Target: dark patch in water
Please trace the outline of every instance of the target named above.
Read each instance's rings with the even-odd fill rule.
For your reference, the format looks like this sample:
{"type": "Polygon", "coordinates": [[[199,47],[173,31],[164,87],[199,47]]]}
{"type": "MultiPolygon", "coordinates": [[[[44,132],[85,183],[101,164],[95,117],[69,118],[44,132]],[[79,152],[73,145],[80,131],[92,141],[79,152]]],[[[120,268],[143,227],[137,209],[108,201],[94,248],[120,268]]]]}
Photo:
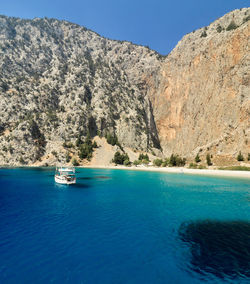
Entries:
{"type": "Polygon", "coordinates": [[[22,170],[36,172],[54,172],[55,170],[54,168],[50,167],[19,167],[15,169],[22,170]]]}
{"type": "Polygon", "coordinates": [[[91,186],[87,184],[79,183],[75,183],[77,184],[70,185],[70,187],[77,188],[90,188],[91,186]]]}
{"type": "Polygon", "coordinates": [[[55,183],[56,187],[64,189],[68,189],[79,188],[84,189],[92,187],[88,184],[82,183],[78,183],[69,185],[59,184],[55,183]]]}
{"type": "Polygon", "coordinates": [[[106,176],[98,176],[94,178],[98,179],[110,179],[110,177],[106,176]]]}
{"type": "Polygon", "coordinates": [[[250,222],[238,221],[228,221],[224,222],[220,221],[214,221],[206,220],[208,221],[203,221],[188,223],[184,223],[180,226],[179,233],[180,238],[183,242],[187,243],[190,249],[191,257],[191,264],[192,270],[201,274],[211,273],[220,278],[229,277],[233,279],[243,277],[250,278],[250,222]]]}
{"type": "Polygon", "coordinates": [[[78,177],[77,180],[88,180],[103,179],[110,179],[110,177],[106,176],[98,176],[94,177],[78,177]]]}
{"type": "Polygon", "coordinates": [[[0,173],[0,178],[3,177],[9,176],[11,175],[5,174],[0,173]]]}
{"type": "Polygon", "coordinates": [[[94,178],[88,177],[77,177],[77,180],[90,180],[94,178]]]}

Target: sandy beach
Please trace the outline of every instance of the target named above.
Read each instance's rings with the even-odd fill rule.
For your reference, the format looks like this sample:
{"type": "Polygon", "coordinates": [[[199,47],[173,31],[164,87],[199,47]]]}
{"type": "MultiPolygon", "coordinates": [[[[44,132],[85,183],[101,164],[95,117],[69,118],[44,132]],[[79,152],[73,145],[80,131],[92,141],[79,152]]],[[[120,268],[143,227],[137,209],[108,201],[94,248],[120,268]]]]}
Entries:
{"type": "Polygon", "coordinates": [[[107,169],[128,170],[144,171],[159,172],[172,173],[189,174],[196,175],[217,176],[222,176],[231,177],[246,178],[250,179],[250,171],[240,171],[226,170],[206,169],[192,169],[176,167],[168,167],[170,168],[164,167],[166,168],[159,167],[133,166],[129,167],[121,166],[84,166],[84,168],[100,168],[107,169]]]}

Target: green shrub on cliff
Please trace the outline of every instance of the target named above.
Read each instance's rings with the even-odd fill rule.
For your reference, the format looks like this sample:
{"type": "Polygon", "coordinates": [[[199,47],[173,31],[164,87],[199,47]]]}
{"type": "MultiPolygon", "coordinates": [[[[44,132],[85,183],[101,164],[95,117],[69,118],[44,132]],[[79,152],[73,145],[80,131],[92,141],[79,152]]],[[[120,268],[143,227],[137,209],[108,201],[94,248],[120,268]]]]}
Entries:
{"type": "Polygon", "coordinates": [[[118,140],[117,136],[115,134],[113,135],[109,133],[107,133],[105,137],[107,141],[107,143],[112,145],[113,146],[118,144],[119,143],[118,140]]]}
{"type": "Polygon", "coordinates": [[[218,33],[222,32],[223,29],[219,23],[216,28],[216,29],[218,33]]]}
{"type": "Polygon", "coordinates": [[[228,31],[238,28],[238,27],[233,20],[232,20],[226,29],[228,31]]]}
{"type": "Polygon", "coordinates": [[[201,160],[199,156],[199,154],[197,154],[195,158],[195,162],[197,163],[201,162],[201,160]]]}
{"type": "Polygon", "coordinates": [[[137,166],[137,165],[141,164],[141,161],[137,160],[136,159],[133,163],[133,165],[137,166]]]}
{"type": "Polygon", "coordinates": [[[198,165],[195,163],[190,163],[189,166],[190,169],[197,169],[198,165]]]}
{"type": "Polygon", "coordinates": [[[25,164],[25,162],[23,158],[24,157],[20,157],[19,161],[21,164],[25,164]]]}
{"type": "Polygon", "coordinates": [[[161,166],[163,162],[162,159],[155,159],[153,162],[154,165],[158,167],[160,167],[161,166]]]}
{"type": "Polygon", "coordinates": [[[207,165],[210,166],[212,165],[211,158],[210,154],[208,153],[206,156],[207,165]]]}
{"type": "Polygon", "coordinates": [[[203,31],[200,37],[207,37],[207,35],[206,31],[203,31]]]}
{"type": "Polygon", "coordinates": [[[82,159],[86,159],[90,160],[92,157],[92,153],[93,155],[94,148],[97,148],[97,145],[95,141],[92,144],[92,141],[89,132],[83,142],[80,137],[76,140],[76,145],[79,149],[79,158],[82,159]]]}
{"type": "Polygon", "coordinates": [[[243,19],[243,23],[244,23],[250,20],[250,15],[249,15],[243,19]]]}
{"type": "Polygon", "coordinates": [[[113,159],[112,162],[116,164],[123,165],[123,164],[125,165],[129,165],[130,163],[130,161],[127,153],[123,154],[121,154],[118,150],[115,154],[113,159]]]}
{"type": "Polygon", "coordinates": [[[123,164],[123,165],[128,166],[132,165],[131,164],[130,160],[128,159],[126,159],[123,164]]]}
{"type": "Polygon", "coordinates": [[[66,154],[66,161],[67,163],[70,162],[71,157],[70,156],[68,151],[66,154]]]}
{"type": "Polygon", "coordinates": [[[79,166],[79,164],[77,160],[75,159],[77,158],[73,158],[72,161],[72,165],[75,166],[79,166]]]}
{"type": "Polygon", "coordinates": [[[182,158],[178,155],[173,154],[170,156],[169,163],[168,161],[169,166],[175,167],[175,166],[179,167],[181,166],[185,166],[186,162],[186,159],[184,158],[182,158]]]}
{"type": "Polygon", "coordinates": [[[242,151],[240,151],[237,157],[237,160],[240,161],[244,161],[244,158],[241,152],[242,151]]]}
{"type": "Polygon", "coordinates": [[[138,160],[141,161],[145,160],[149,162],[150,161],[148,155],[146,154],[140,154],[138,160]]]}

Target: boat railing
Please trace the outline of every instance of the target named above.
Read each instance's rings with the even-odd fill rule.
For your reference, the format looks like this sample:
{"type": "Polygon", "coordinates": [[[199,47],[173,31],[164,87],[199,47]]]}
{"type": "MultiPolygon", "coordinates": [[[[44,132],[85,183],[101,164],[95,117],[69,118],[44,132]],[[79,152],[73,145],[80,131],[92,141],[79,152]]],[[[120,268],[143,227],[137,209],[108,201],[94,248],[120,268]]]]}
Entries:
{"type": "Polygon", "coordinates": [[[56,171],[59,172],[70,172],[75,173],[75,168],[73,167],[65,167],[59,166],[61,167],[56,167],[56,171]]]}

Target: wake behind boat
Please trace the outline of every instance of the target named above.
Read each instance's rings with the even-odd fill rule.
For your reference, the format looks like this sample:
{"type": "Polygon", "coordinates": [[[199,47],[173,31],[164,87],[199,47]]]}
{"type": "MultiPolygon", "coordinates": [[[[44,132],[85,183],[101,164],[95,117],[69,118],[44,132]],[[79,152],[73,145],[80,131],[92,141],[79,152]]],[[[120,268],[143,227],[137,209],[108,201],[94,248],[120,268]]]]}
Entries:
{"type": "Polygon", "coordinates": [[[56,167],[55,179],[55,183],[56,182],[60,184],[65,184],[69,185],[71,184],[75,184],[76,182],[75,168],[73,167],[56,167]]]}

